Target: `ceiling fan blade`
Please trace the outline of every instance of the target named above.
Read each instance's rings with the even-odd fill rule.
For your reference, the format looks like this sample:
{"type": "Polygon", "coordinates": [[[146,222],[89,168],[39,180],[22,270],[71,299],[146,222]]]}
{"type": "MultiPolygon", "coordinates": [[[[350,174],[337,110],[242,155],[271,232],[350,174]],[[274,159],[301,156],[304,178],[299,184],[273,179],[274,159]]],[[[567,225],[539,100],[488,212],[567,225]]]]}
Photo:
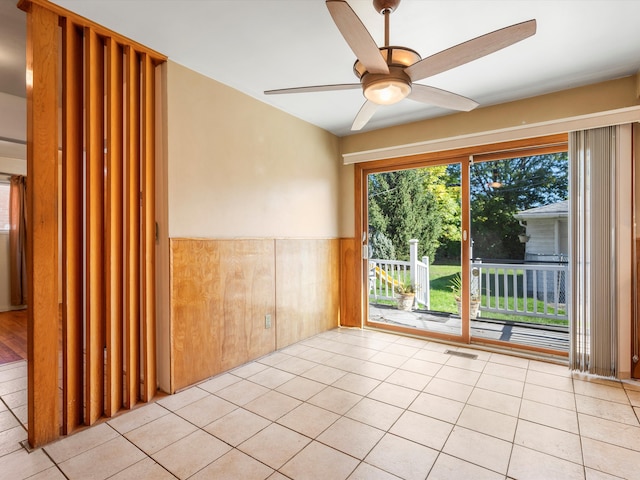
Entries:
{"type": "Polygon", "coordinates": [[[477,107],[478,103],[470,99],[460,95],[444,90],[429,86],[417,84],[413,84],[411,92],[407,98],[412,100],[437,106],[449,109],[464,111],[469,111],[477,107]]]}
{"type": "Polygon", "coordinates": [[[536,34],[536,19],[517,24],[477,37],[430,56],[408,67],[404,71],[414,82],[437,74],[472,61],[497,51],[536,34]]]}
{"type": "Polygon", "coordinates": [[[346,1],[342,0],[327,0],[326,5],[337,27],[357,58],[366,68],[369,73],[388,74],[389,69],[387,64],[375,42],[364,25],[346,1]]]}
{"type": "Polygon", "coordinates": [[[364,127],[374,114],[378,108],[378,104],[367,100],[363,105],[358,113],[355,118],[351,128],[352,131],[356,131],[360,130],[364,127]]]}
{"type": "Polygon", "coordinates": [[[309,86],[278,89],[264,91],[265,95],[281,94],[298,93],[319,92],[330,91],[342,90],[357,89],[361,88],[361,83],[353,83],[351,84],[335,84],[329,85],[309,86]]]}

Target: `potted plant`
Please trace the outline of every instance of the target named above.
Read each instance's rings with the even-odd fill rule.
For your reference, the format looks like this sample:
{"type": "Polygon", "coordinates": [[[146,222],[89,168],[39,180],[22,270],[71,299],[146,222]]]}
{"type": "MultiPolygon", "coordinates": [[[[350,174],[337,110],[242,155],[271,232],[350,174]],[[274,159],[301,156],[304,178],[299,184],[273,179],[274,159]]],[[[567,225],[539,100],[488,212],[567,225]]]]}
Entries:
{"type": "Polygon", "coordinates": [[[413,307],[415,299],[416,286],[411,284],[407,284],[401,281],[398,281],[394,288],[396,294],[397,302],[397,308],[401,310],[410,311],[413,307]]]}
{"type": "MultiPolygon", "coordinates": [[[[462,308],[462,285],[461,276],[459,272],[450,280],[450,288],[452,289],[457,306],[458,315],[461,316],[462,308]]],[[[479,310],[480,304],[480,298],[478,294],[471,293],[470,298],[470,319],[476,319],[479,310]]]]}

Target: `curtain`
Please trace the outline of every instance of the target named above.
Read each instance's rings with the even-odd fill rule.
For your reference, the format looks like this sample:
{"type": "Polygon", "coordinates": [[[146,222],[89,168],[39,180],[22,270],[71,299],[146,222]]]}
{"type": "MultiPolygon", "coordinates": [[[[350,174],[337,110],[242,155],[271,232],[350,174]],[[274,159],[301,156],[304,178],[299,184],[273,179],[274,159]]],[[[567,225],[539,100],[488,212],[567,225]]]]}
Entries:
{"type": "Polygon", "coordinates": [[[26,177],[19,175],[15,175],[10,178],[10,207],[9,211],[10,227],[9,237],[10,249],[10,272],[11,304],[17,306],[27,304],[26,246],[26,228],[27,222],[26,195],[26,177]]]}
{"type": "Polygon", "coordinates": [[[605,376],[616,376],[618,331],[617,316],[617,253],[616,248],[618,232],[616,220],[617,216],[616,194],[619,163],[616,137],[619,128],[614,126],[569,133],[570,180],[569,201],[571,214],[570,253],[572,273],[570,339],[570,369],[605,376]]]}

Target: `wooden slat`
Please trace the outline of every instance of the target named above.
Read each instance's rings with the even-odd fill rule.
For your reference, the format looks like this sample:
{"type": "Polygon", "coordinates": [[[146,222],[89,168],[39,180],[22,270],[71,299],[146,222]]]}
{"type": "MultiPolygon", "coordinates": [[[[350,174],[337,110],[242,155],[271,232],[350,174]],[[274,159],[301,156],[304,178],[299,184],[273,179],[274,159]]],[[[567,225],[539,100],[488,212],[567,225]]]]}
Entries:
{"type": "Polygon", "coordinates": [[[113,416],[124,404],[122,383],[123,367],[123,279],[124,275],[123,262],[123,128],[123,51],[116,41],[110,38],[106,40],[107,63],[107,121],[106,194],[105,211],[106,229],[105,233],[106,317],[106,346],[107,350],[106,363],[106,416],[113,416]]]}
{"type": "Polygon", "coordinates": [[[27,20],[27,71],[31,73],[31,81],[27,83],[27,210],[28,214],[27,229],[28,323],[28,442],[34,448],[57,438],[60,430],[58,392],[58,321],[59,316],[58,297],[58,213],[57,209],[58,187],[57,157],[58,153],[58,56],[59,34],[57,15],[37,5],[31,5],[27,20]]]}
{"type": "Polygon", "coordinates": [[[70,21],[65,19],[62,28],[63,55],[62,82],[63,105],[62,128],[63,154],[62,169],[62,249],[63,309],[63,433],[68,434],[81,424],[83,420],[83,286],[83,181],[82,177],[83,167],[83,39],[82,30],[70,21]]]}
{"type": "Polygon", "coordinates": [[[144,376],[144,384],[142,390],[142,400],[146,402],[152,399],[157,388],[156,372],[155,325],[156,310],[155,305],[155,169],[155,87],[154,68],[151,58],[145,54],[142,58],[142,147],[142,228],[142,290],[143,294],[142,317],[142,360],[144,376]]]}
{"type": "Polygon", "coordinates": [[[33,73],[33,86],[28,86],[28,182],[29,242],[28,246],[29,328],[29,441],[34,447],[49,442],[60,433],[71,433],[80,423],[93,424],[102,414],[113,415],[124,405],[131,408],[139,399],[150,400],[156,390],[155,337],[155,137],[155,67],[167,58],[45,0],[20,0],[19,7],[28,12],[28,66],[33,73]],[[58,248],[57,187],[58,126],[57,83],[59,71],[63,76],[62,133],[64,157],[62,198],[63,328],[63,408],[59,410],[58,353],[58,309],[58,248]],[[140,395],[141,338],[145,388],[140,395]],[[107,73],[105,78],[105,46],[108,42],[107,73]],[[141,186],[145,205],[141,224],[141,186]],[[143,77],[140,70],[140,56],[144,57],[143,77]],[[58,412],[64,412],[61,431],[58,412]],[[63,50],[59,51],[59,38],[63,39],[63,50]],[[144,89],[141,107],[141,81],[144,89]]]}
{"type": "Polygon", "coordinates": [[[139,330],[140,308],[140,195],[140,96],[139,79],[140,69],[138,55],[132,47],[126,47],[126,120],[125,147],[126,153],[125,166],[126,170],[125,217],[125,340],[125,406],[130,409],[137,403],[139,396],[140,371],[139,352],[140,334],[139,330]]]}
{"type": "Polygon", "coordinates": [[[102,39],[92,30],[85,28],[85,74],[86,142],[87,159],[86,164],[86,296],[86,321],[85,340],[86,344],[85,423],[90,426],[104,413],[104,347],[105,343],[104,322],[104,245],[103,241],[104,229],[104,98],[104,49],[102,39]]]}

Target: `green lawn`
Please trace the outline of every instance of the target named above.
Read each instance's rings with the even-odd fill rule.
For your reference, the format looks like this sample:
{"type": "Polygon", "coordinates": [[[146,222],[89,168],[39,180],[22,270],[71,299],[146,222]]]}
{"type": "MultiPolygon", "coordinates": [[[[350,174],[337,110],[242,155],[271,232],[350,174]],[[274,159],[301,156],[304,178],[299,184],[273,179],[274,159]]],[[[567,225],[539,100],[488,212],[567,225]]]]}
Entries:
{"type": "Polygon", "coordinates": [[[451,287],[451,282],[453,278],[461,272],[461,267],[454,265],[431,265],[429,270],[430,274],[430,292],[431,310],[452,313],[457,313],[457,307],[451,287]]]}

